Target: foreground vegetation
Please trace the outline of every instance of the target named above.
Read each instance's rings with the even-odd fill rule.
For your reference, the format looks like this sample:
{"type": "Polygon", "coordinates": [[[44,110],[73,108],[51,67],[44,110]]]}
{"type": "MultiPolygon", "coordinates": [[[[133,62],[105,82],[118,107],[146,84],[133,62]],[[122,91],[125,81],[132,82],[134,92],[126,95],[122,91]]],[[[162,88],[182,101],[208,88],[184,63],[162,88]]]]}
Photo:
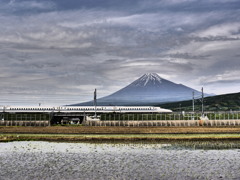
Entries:
{"type": "Polygon", "coordinates": [[[0,127],[0,141],[4,142],[13,141],[27,141],[31,140],[36,141],[98,141],[164,141],[187,140],[235,140],[240,141],[240,126],[230,127],[147,127],[97,127],[75,126],[62,126],[40,127],[18,127],[14,126],[12,127],[0,127]]]}
{"type": "Polygon", "coordinates": [[[19,141],[67,141],[71,142],[86,141],[98,141],[102,142],[107,141],[158,141],[176,141],[176,140],[180,141],[185,140],[198,140],[196,141],[203,140],[236,140],[240,141],[240,134],[104,134],[98,135],[96,134],[80,135],[58,134],[0,134],[0,142],[19,141]]]}
{"type": "Polygon", "coordinates": [[[222,134],[239,133],[240,135],[240,126],[223,126],[219,127],[211,126],[199,126],[187,127],[189,126],[183,127],[164,127],[160,126],[148,127],[137,127],[117,126],[119,127],[113,126],[103,127],[93,126],[76,126],[69,125],[65,126],[59,126],[37,127],[32,127],[26,126],[28,127],[18,126],[0,126],[0,134],[7,134],[5,133],[12,134],[212,134],[210,133],[217,134],[222,134]]]}

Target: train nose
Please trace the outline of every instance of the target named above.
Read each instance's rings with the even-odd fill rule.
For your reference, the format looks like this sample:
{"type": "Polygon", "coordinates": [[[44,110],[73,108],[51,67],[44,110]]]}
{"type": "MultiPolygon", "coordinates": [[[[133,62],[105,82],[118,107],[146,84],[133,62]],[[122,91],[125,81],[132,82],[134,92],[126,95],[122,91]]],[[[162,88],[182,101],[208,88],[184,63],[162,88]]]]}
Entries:
{"type": "Polygon", "coordinates": [[[161,112],[172,113],[173,111],[169,109],[161,109],[161,112]]]}

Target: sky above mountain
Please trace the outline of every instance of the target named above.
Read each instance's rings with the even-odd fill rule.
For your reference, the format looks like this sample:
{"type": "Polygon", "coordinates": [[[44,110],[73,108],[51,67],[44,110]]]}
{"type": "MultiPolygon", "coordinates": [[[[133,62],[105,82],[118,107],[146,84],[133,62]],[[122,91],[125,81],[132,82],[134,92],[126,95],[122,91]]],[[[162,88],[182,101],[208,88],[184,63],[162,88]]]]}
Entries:
{"type": "Polygon", "coordinates": [[[240,54],[239,50],[240,44],[240,0],[126,0],[0,0],[0,104],[19,103],[67,104],[83,102],[92,99],[94,89],[98,88],[98,96],[106,96],[120,89],[140,77],[143,73],[155,72],[164,78],[176,83],[180,83],[199,90],[203,86],[206,92],[218,94],[239,92],[240,86],[240,54]]]}

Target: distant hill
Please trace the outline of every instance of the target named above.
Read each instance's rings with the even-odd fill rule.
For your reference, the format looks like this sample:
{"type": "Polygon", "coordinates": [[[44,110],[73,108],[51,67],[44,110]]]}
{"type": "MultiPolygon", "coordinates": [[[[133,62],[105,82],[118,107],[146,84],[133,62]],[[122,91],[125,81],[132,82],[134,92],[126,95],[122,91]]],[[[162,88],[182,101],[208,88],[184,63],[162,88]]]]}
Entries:
{"type": "MultiPolygon", "coordinates": [[[[108,96],[101,98],[97,99],[97,105],[156,105],[161,103],[181,101],[182,100],[188,100],[192,98],[192,92],[195,92],[196,97],[197,96],[201,95],[201,92],[181,84],[177,84],[162,78],[158,74],[154,73],[147,73],[142,76],[127,86],[112,94],[108,96]]],[[[93,105],[93,101],[89,101],[84,103],[74,104],[75,105],[93,105]]],[[[205,95],[208,96],[208,94],[205,95]]]]}
{"type": "MultiPolygon", "coordinates": [[[[204,98],[204,106],[206,111],[223,111],[236,110],[240,110],[240,91],[239,93],[235,93],[231,94],[220,95],[209,97],[204,98]]],[[[163,108],[165,108],[170,109],[174,111],[192,111],[192,100],[188,100],[190,101],[182,101],[170,103],[160,104],[158,105],[162,107],[163,108]]],[[[197,111],[201,111],[201,103],[199,100],[195,100],[195,110],[197,111]]]]}

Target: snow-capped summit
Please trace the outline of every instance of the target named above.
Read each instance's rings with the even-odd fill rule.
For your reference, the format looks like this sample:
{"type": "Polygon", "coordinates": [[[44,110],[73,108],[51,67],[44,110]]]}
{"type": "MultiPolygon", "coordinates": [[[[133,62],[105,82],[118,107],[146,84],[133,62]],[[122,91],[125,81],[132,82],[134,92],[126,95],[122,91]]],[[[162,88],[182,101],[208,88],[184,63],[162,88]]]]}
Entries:
{"type": "MultiPolygon", "coordinates": [[[[108,96],[98,99],[97,102],[98,105],[155,105],[168,102],[173,102],[192,99],[192,92],[194,92],[196,96],[200,96],[201,92],[188,87],[181,84],[177,84],[160,77],[157,73],[147,73],[142,76],[127,86],[112,94],[108,96]]],[[[93,105],[92,101],[88,102],[79,104],[74,105],[93,105]]]]}
{"type": "Polygon", "coordinates": [[[138,86],[145,86],[149,84],[150,83],[151,83],[157,86],[162,83],[161,81],[161,77],[156,73],[146,73],[137,80],[132,83],[133,85],[138,86]]]}

